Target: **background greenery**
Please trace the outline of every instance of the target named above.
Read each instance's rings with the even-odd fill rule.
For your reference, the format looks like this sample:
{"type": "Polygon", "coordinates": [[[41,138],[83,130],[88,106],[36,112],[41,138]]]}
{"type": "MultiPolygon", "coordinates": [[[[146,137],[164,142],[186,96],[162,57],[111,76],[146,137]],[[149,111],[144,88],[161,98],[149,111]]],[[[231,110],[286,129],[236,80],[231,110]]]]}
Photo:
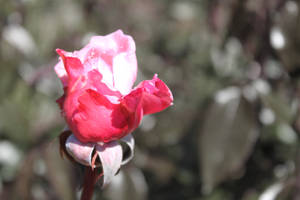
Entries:
{"type": "Polygon", "coordinates": [[[300,40],[300,24],[299,2],[290,0],[204,0],[200,1],[166,0],[162,1],[146,0],[0,0],[0,199],[65,199],[75,199],[79,196],[80,170],[59,157],[57,137],[65,125],[55,101],[62,93],[60,83],[53,70],[58,58],[54,49],[60,48],[70,51],[82,48],[92,35],[105,35],[119,29],[132,36],[136,41],[139,67],[138,80],[149,79],[156,73],[169,85],[174,95],[174,105],[161,113],[145,117],[140,127],[134,133],[137,145],[134,160],[124,167],[111,185],[104,190],[97,189],[94,199],[151,199],[160,200],[164,199],[221,200],[228,199],[245,200],[300,199],[300,171],[299,139],[300,123],[299,112],[300,40]]]}

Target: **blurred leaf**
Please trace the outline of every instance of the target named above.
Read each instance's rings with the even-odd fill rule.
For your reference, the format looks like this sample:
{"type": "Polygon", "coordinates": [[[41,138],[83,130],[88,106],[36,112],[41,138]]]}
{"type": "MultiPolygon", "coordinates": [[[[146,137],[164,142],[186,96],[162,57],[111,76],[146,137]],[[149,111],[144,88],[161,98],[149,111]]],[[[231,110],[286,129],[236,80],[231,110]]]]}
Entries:
{"type": "Polygon", "coordinates": [[[48,170],[47,173],[47,177],[49,181],[54,189],[59,199],[64,200],[71,200],[75,199],[75,189],[72,187],[70,179],[70,167],[66,165],[65,164],[64,160],[61,158],[58,150],[59,148],[57,143],[52,143],[44,150],[46,150],[45,155],[45,162],[48,170]]]}
{"type": "Polygon", "coordinates": [[[9,44],[13,46],[21,52],[26,55],[33,54],[36,49],[36,46],[34,42],[33,38],[27,30],[23,27],[19,25],[10,25],[6,27],[5,27],[3,31],[3,37],[9,44]]]}
{"type": "MultiPolygon", "coordinates": [[[[113,185],[105,190],[95,189],[95,199],[100,199],[107,190],[110,194],[104,199],[171,199],[212,200],[235,199],[252,200],[257,199],[269,187],[285,179],[294,179],[286,184],[277,199],[291,199],[298,195],[300,186],[296,172],[299,168],[294,162],[299,141],[300,120],[299,116],[300,66],[299,48],[300,34],[300,1],[293,0],[251,1],[226,0],[188,1],[177,1],[129,0],[125,1],[107,0],[66,1],[52,0],[43,1],[31,0],[8,1],[2,0],[0,8],[0,140],[7,141],[17,148],[22,156],[21,163],[15,163],[11,166],[0,163],[0,199],[75,199],[75,193],[81,193],[73,187],[80,181],[79,172],[71,175],[68,165],[59,158],[55,147],[44,149],[44,143],[59,133],[64,122],[55,100],[63,91],[53,69],[58,57],[53,49],[60,48],[71,51],[80,48],[87,43],[91,35],[104,35],[120,29],[135,39],[139,68],[136,85],[142,80],[151,78],[157,72],[161,79],[169,85],[174,95],[174,106],[161,113],[144,118],[143,124],[133,134],[137,143],[137,153],[129,164],[138,166],[142,171],[131,166],[122,168],[113,185]],[[243,165],[257,136],[256,120],[260,120],[261,135],[245,169],[243,165]],[[235,85],[245,89],[233,87],[218,94],[211,107],[207,108],[208,101],[219,89],[235,85]],[[209,195],[202,195],[198,188],[204,185],[206,192],[221,182],[209,195]],[[142,182],[133,185],[134,180],[145,176],[147,183],[145,188],[142,182]],[[200,151],[201,171],[198,164],[197,147],[200,151]],[[199,140],[199,121],[203,129],[199,140]],[[249,101],[256,101],[255,108],[249,101]],[[204,109],[208,109],[206,115],[202,114],[204,109]],[[36,168],[36,163],[45,163],[36,168]],[[199,171],[203,174],[200,182],[199,171]],[[297,114],[299,120],[293,121],[297,114]]],[[[4,146],[0,154],[5,157],[10,147],[4,146]]]]}
{"type": "Polygon", "coordinates": [[[259,196],[259,200],[275,200],[278,194],[282,191],[283,187],[283,184],[279,182],[280,183],[276,183],[270,186],[259,196]]]}
{"type": "Polygon", "coordinates": [[[292,122],[294,118],[294,113],[290,105],[277,95],[273,94],[268,94],[270,95],[261,95],[261,99],[262,99],[264,105],[269,108],[273,110],[275,114],[279,119],[280,120],[285,123],[292,123],[292,122]]]}
{"type": "Polygon", "coordinates": [[[31,185],[31,178],[32,178],[34,173],[33,170],[32,166],[37,153],[34,151],[28,153],[23,162],[20,166],[20,170],[17,175],[15,191],[13,192],[12,197],[16,197],[11,199],[21,199],[19,198],[28,199],[32,199],[32,195],[30,191],[31,185]]]}
{"type": "Polygon", "coordinates": [[[231,88],[218,92],[214,102],[210,107],[206,115],[203,127],[200,133],[199,148],[199,154],[201,173],[202,174],[201,178],[203,182],[203,192],[210,192],[217,184],[226,178],[235,176],[238,171],[242,169],[244,163],[252,149],[254,143],[258,135],[258,131],[253,106],[244,98],[241,95],[240,88],[231,88]]]}
{"type": "Polygon", "coordinates": [[[231,195],[226,192],[227,191],[221,190],[216,190],[216,191],[212,193],[212,194],[205,197],[205,200],[221,200],[228,199],[232,199],[231,195]]]}
{"type": "Polygon", "coordinates": [[[137,168],[133,167],[128,167],[126,168],[122,168],[122,169],[118,175],[113,179],[111,184],[107,189],[105,192],[105,196],[110,200],[120,200],[118,199],[127,200],[144,200],[148,198],[146,198],[148,187],[145,178],[141,170],[137,168]]]}
{"type": "Polygon", "coordinates": [[[0,158],[0,174],[4,174],[3,175],[2,179],[10,181],[14,178],[15,178],[22,156],[22,155],[19,149],[12,143],[8,141],[0,141],[0,153],[1,151],[0,158]]]}

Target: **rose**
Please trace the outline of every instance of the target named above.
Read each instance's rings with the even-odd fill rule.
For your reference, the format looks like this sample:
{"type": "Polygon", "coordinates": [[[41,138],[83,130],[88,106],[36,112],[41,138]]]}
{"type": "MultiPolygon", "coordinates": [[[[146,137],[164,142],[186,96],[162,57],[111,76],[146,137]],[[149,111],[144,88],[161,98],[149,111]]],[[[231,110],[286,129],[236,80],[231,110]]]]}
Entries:
{"type": "Polygon", "coordinates": [[[126,163],[133,157],[134,139],[130,133],[137,128],[140,123],[143,116],[149,114],[161,111],[171,105],[173,101],[172,93],[163,81],[161,81],[155,74],[152,80],[148,80],[141,82],[137,87],[132,88],[136,78],[137,70],[137,64],[135,52],[135,43],[131,37],[123,34],[120,30],[106,36],[96,36],[92,37],[88,45],[78,51],[68,52],[58,49],[57,52],[60,56],[60,60],[55,67],[55,71],[61,80],[64,87],[64,95],[57,100],[69,128],[60,135],[60,148],[62,155],[66,155],[71,160],[87,166],[81,199],[91,199],[94,186],[98,179],[103,176],[102,187],[110,182],[121,166],[126,163]],[[126,144],[128,147],[129,154],[124,153],[120,143],[126,144]]]}
{"type": "Polygon", "coordinates": [[[171,105],[173,100],[172,94],[166,84],[155,75],[152,80],[147,80],[142,82],[136,87],[132,89],[137,73],[137,64],[135,52],[135,44],[133,40],[130,36],[125,35],[119,30],[106,36],[96,36],[92,37],[88,45],[78,51],[68,52],[58,49],[57,52],[60,56],[60,62],[55,66],[55,70],[63,85],[65,93],[61,98],[57,100],[61,108],[62,113],[70,129],[78,140],[83,143],[92,142],[101,142],[106,143],[123,138],[137,128],[140,123],[143,116],[161,111],[171,105]]]}

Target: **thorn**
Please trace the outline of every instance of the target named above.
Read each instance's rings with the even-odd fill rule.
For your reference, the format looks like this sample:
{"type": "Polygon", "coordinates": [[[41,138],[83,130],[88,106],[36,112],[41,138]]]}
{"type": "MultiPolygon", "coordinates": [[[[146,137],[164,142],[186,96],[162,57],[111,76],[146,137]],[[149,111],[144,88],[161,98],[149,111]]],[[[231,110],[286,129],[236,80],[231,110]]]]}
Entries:
{"type": "Polygon", "coordinates": [[[91,167],[93,171],[96,166],[96,164],[95,164],[98,154],[95,152],[92,158],[91,167]]]}

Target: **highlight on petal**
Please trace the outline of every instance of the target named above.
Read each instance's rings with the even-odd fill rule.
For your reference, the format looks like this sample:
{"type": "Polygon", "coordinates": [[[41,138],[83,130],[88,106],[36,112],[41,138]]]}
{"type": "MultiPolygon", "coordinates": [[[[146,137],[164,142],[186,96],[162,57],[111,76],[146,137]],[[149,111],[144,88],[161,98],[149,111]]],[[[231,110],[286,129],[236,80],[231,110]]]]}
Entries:
{"type": "Polygon", "coordinates": [[[132,134],[129,134],[124,137],[120,139],[122,145],[123,142],[125,147],[123,149],[123,156],[121,165],[125,165],[126,164],[133,158],[134,154],[134,150],[135,142],[133,137],[132,134]]]}
{"type": "Polygon", "coordinates": [[[66,141],[65,145],[66,147],[67,152],[78,162],[83,165],[87,166],[91,166],[92,156],[95,145],[96,144],[90,143],[83,143],[78,140],[73,134],[71,134],[66,141]]]}
{"type": "MultiPolygon", "coordinates": [[[[124,95],[129,93],[136,79],[137,71],[137,62],[135,54],[135,45],[134,41],[131,36],[126,35],[120,30],[117,31],[106,36],[93,36],[89,44],[89,45],[94,47],[93,52],[98,52],[92,55],[98,54],[98,55],[104,63],[100,66],[99,71],[107,74],[107,77],[109,77],[107,71],[107,66],[110,66],[110,72],[112,73],[113,81],[113,87],[124,95]]],[[[87,56],[90,58],[92,56],[87,56]]]]}
{"type": "Polygon", "coordinates": [[[134,83],[136,79],[137,73],[137,63],[135,53],[121,53],[114,58],[113,63],[113,65],[114,87],[124,95],[128,94],[131,90],[134,83]]]}
{"type": "Polygon", "coordinates": [[[102,82],[106,84],[109,88],[113,89],[114,83],[113,78],[112,67],[112,63],[113,55],[111,51],[107,51],[104,49],[98,48],[100,47],[96,45],[98,44],[92,43],[90,42],[88,45],[78,52],[77,53],[80,57],[84,57],[81,60],[85,67],[85,68],[89,68],[91,70],[97,70],[102,76],[102,82]]]}
{"type": "Polygon", "coordinates": [[[113,177],[115,176],[119,169],[121,165],[122,161],[122,149],[121,145],[117,142],[116,141],[112,141],[112,142],[101,144],[97,144],[96,147],[96,151],[98,154],[100,158],[102,166],[103,172],[103,182],[102,187],[104,187],[109,183],[110,183],[113,177]]]}
{"type": "Polygon", "coordinates": [[[134,41],[131,36],[127,35],[126,35],[121,31],[123,30],[118,30],[114,32],[105,36],[96,36],[92,37],[89,44],[94,44],[97,48],[102,49],[104,53],[107,52],[119,53],[126,52],[135,52],[135,45],[134,41]]]}

